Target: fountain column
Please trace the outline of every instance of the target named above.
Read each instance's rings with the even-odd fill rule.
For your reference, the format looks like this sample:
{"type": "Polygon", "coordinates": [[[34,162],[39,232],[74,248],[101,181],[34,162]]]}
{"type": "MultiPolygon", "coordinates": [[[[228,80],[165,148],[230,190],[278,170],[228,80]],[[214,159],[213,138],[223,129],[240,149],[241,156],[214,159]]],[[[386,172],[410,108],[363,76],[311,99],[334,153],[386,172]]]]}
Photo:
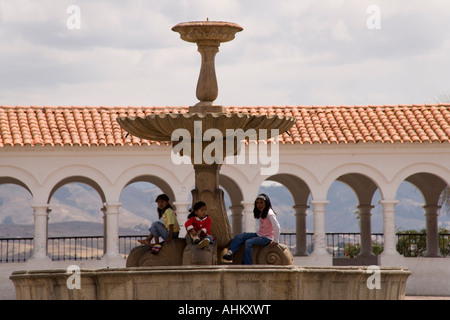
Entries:
{"type": "MultiPolygon", "coordinates": [[[[218,96],[218,87],[217,80],[215,72],[215,56],[219,50],[218,48],[219,44],[215,41],[210,41],[212,42],[200,43],[198,45],[198,51],[200,52],[202,60],[201,61],[201,68],[200,73],[197,84],[196,95],[200,102],[195,105],[194,111],[200,109],[200,111],[204,112],[206,107],[212,106],[213,102],[218,96]]],[[[218,110],[213,109],[214,112],[218,110]]]]}
{"type": "Polygon", "coordinates": [[[213,221],[211,229],[211,233],[217,238],[218,247],[222,248],[227,247],[232,238],[230,225],[226,213],[226,209],[224,201],[224,193],[219,187],[219,178],[220,164],[214,164],[207,165],[194,165],[195,175],[195,188],[192,192],[193,200],[193,204],[200,200],[206,202],[208,214],[213,221]]]}

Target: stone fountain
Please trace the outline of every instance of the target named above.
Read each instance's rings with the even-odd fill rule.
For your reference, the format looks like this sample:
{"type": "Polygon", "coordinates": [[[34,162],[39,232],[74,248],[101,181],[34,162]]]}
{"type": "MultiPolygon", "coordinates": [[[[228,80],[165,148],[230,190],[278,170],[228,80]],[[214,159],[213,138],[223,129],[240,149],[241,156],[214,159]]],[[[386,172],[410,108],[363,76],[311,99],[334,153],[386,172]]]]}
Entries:
{"type": "MultiPolygon", "coordinates": [[[[274,249],[266,247],[255,250],[253,266],[217,265],[210,260],[210,265],[196,265],[192,259],[184,263],[187,245],[185,239],[177,239],[162,248],[156,259],[144,246],[136,247],[129,255],[126,268],[80,269],[80,289],[70,289],[68,283],[70,279],[65,269],[16,271],[10,277],[15,286],[17,299],[62,299],[66,300],[99,299],[106,300],[125,299],[190,300],[194,299],[273,300],[321,299],[403,299],[405,294],[406,280],[410,273],[407,268],[381,267],[373,271],[367,267],[309,267],[293,265],[291,252],[279,246],[274,249]],[[175,261],[167,257],[177,256],[175,261]]],[[[270,130],[265,139],[270,138],[273,131],[282,133],[292,126],[295,119],[288,117],[270,116],[230,113],[222,106],[213,104],[218,92],[214,61],[220,43],[230,41],[243,28],[234,23],[206,21],[181,23],[171,29],[180,33],[182,40],[196,43],[202,59],[201,69],[197,87],[197,97],[200,101],[190,108],[187,114],[150,115],[144,118],[121,118],[117,121],[129,133],[138,137],[155,141],[171,141],[172,132],[181,128],[190,133],[192,149],[197,145],[203,151],[207,146],[201,137],[209,128],[219,132],[224,141],[236,138],[227,134],[227,129],[255,129],[258,138],[259,129],[270,130]]],[[[195,188],[192,193],[193,201],[202,200],[207,203],[209,214],[213,220],[212,232],[218,239],[217,248],[198,249],[197,252],[210,252],[212,257],[231,241],[231,232],[224,204],[223,194],[219,187],[219,173],[222,157],[236,154],[237,148],[217,150],[215,156],[216,161],[212,163],[202,158],[191,157],[195,172],[195,188]]],[[[175,149],[180,141],[172,141],[175,149]]]]}
{"type": "MultiPolygon", "coordinates": [[[[219,173],[224,157],[237,154],[240,141],[235,141],[233,133],[238,129],[242,129],[245,133],[249,129],[254,129],[257,140],[259,132],[264,132],[267,138],[272,138],[272,132],[282,133],[288,130],[295,122],[295,117],[273,115],[273,116],[230,113],[222,106],[214,103],[218,95],[218,88],[215,67],[215,58],[221,43],[233,40],[236,33],[242,31],[242,27],[234,23],[209,21],[179,23],[171,29],[179,33],[181,38],[186,41],[196,43],[201,56],[201,67],[196,90],[196,95],[199,102],[189,108],[189,114],[175,114],[149,115],[145,117],[125,117],[117,119],[122,128],[131,134],[140,138],[156,141],[171,141],[173,132],[180,128],[187,130],[191,139],[191,150],[199,150],[190,154],[195,172],[195,188],[192,192],[194,203],[201,199],[207,204],[208,212],[212,219],[212,233],[218,240],[219,249],[227,246],[231,240],[231,231],[224,202],[223,192],[219,187],[219,173]],[[212,163],[202,156],[209,142],[201,139],[210,128],[216,130],[223,139],[220,150],[212,163]],[[231,140],[233,144],[232,155],[229,148],[225,148],[231,140]]],[[[178,141],[173,141],[175,148],[178,141]]]]}

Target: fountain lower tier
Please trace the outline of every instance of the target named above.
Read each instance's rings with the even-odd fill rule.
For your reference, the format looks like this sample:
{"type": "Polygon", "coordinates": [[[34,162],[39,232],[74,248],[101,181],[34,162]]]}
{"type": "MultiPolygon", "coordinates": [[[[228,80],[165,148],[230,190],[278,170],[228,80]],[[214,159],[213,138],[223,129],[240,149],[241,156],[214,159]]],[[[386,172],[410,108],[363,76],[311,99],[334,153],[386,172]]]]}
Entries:
{"type": "Polygon", "coordinates": [[[365,267],[322,267],[257,265],[251,266],[176,266],[128,268],[80,269],[80,289],[69,289],[67,285],[68,274],[62,269],[50,270],[16,271],[10,277],[16,288],[17,300],[39,299],[46,300],[134,300],[138,299],[159,300],[303,300],[311,299],[330,300],[391,300],[404,299],[405,293],[406,281],[410,273],[407,268],[380,267],[377,274],[365,267]]]}

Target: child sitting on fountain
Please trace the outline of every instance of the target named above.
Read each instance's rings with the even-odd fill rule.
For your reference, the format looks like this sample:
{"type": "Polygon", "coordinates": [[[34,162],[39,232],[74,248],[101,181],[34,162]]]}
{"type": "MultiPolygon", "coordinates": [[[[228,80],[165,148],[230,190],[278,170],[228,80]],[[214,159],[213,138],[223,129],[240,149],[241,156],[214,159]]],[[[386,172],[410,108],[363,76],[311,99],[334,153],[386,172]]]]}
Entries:
{"type": "Polygon", "coordinates": [[[232,241],[227,252],[223,257],[224,260],[232,261],[232,255],[239,249],[242,244],[244,244],[244,250],[242,258],[242,263],[248,265],[253,264],[253,247],[254,245],[263,247],[269,245],[274,246],[278,243],[280,234],[280,226],[275,213],[272,208],[270,198],[265,194],[261,194],[257,196],[254,205],[254,215],[255,219],[259,219],[259,229],[257,233],[252,233],[246,232],[236,236],[232,241]]]}
{"type": "Polygon", "coordinates": [[[198,248],[204,248],[210,244],[214,244],[214,239],[211,234],[211,218],[207,214],[207,210],[206,203],[202,201],[196,202],[191,210],[185,225],[189,235],[190,235],[191,243],[197,244],[198,248]]]}
{"type": "Polygon", "coordinates": [[[157,210],[158,212],[159,220],[153,223],[149,229],[150,235],[144,240],[138,240],[139,243],[151,246],[151,241],[154,237],[155,243],[152,247],[152,253],[157,255],[161,248],[161,244],[159,242],[159,237],[163,238],[166,243],[173,239],[178,237],[180,228],[177,219],[176,214],[173,209],[169,202],[169,197],[165,194],[159,194],[156,200],[158,206],[157,210]]]}

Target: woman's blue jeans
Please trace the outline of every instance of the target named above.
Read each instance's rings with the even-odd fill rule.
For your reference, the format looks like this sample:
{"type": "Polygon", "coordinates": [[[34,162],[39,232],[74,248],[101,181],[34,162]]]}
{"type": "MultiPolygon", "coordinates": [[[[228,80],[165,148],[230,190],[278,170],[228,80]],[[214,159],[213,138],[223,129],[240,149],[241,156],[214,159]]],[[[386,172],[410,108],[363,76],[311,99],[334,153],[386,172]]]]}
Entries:
{"type": "Polygon", "coordinates": [[[243,243],[244,245],[244,250],[242,260],[243,265],[249,265],[253,264],[253,246],[259,246],[263,247],[271,243],[270,239],[266,237],[261,237],[256,234],[258,233],[243,233],[233,238],[229,248],[233,253],[237,252],[243,243]]]}
{"type": "MultiPolygon", "coordinates": [[[[164,239],[164,240],[168,238],[170,235],[170,231],[167,229],[162,221],[158,220],[158,221],[152,223],[151,227],[149,229],[150,233],[151,233],[156,237],[160,237],[164,239]]],[[[178,238],[179,232],[173,232],[173,238],[178,238]]]]}

